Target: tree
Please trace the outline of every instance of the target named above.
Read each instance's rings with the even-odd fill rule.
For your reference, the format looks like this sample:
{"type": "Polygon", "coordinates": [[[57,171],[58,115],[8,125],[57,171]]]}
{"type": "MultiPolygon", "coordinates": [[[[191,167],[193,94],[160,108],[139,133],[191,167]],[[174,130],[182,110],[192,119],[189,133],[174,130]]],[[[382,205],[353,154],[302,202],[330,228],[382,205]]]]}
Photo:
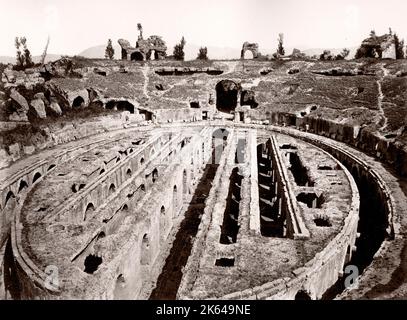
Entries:
{"type": "Polygon", "coordinates": [[[322,54],[320,56],[320,60],[328,60],[326,61],[334,60],[334,56],[332,54],[330,50],[324,50],[322,54]]]}
{"type": "Polygon", "coordinates": [[[41,57],[41,65],[44,65],[47,54],[47,52],[50,40],[50,37],[48,36],[46,45],[44,49],[43,53],[41,57]]]}
{"type": "Polygon", "coordinates": [[[394,38],[396,54],[396,59],[404,59],[405,55],[404,54],[404,40],[400,40],[397,35],[398,34],[394,34],[394,38]]]}
{"type": "Polygon", "coordinates": [[[111,39],[108,39],[108,43],[106,48],[105,51],[105,58],[108,59],[112,60],[114,57],[114,48],[113,48],[111,39]]]}
{"type": "Polygon", "coordinates": [[[23,37],[19,39],[24,48],[24,55],[25,63],[25,67],[32,67],[34,64],[32,60],[31,54],[27,46],[27,41],[25,37],[23,37]]]}
{"type": "Polygon", "coordinates": [[[143,28],[141,24],[142,23],[137,23],[137,28],[140,34],[139,35],[139,40],[143,39],[143,28]]]}
{"type": "Polygon", "coordinates": [[[197,59],[202,60],[208,60],[207,51],[207,47],[201,47],[199,50],[198,54],[197,59]]]}
{"type": "Polygon", "coordinates": [[[349,55],[350,51],[349,49],[345,48],[344,48],[341,53],[336,56],[335,59],[336,60],[343,60],[349,55]]]}
{"type": "Polygon", "coordinates": [[[183,36],[180,43],[175,45],[173,53],[174,59],[179,60],[184,60],[185,55],[184,51],[184,47],[186,43],[186,42],[183,36]]]}
{"type": "Polygon", "coordinates": [[[21,38],[16,37],[15,40],[15,44],[17,51],[17,60],[16,65],[21,68],[28,68],[33,66],[34,65],[30,51],[27,46],[27,41],[25,37],[19,37],[21,38]],[[23,51],[20,50],[21,46],[23,50],[23,51]]]}
{"type": "Polygon", "coordinates": [[[16,37],[15,40],[15,46],[17,50],[16,66],[23,67],[24,63],[25,60],[23,54],[22,56],[20,48],[21,44],[21,43],[18,37],[16,37]]]}
{"type": "Polygon", "coordinates": [[[279,34],[278,43],[277,54],[283,56],[285,55],[285,51],[283,45],[284,34],[282,33],[279,34]]]}

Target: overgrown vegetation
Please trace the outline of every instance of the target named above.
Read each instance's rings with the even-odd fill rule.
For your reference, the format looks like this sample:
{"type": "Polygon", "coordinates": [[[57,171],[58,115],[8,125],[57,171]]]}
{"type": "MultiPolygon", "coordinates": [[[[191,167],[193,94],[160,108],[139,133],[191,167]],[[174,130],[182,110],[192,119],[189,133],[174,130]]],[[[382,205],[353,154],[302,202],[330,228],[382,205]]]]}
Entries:
{"type": "Polygon", "coordinates": [[[208,60],[207,51],[208,53],[207,47],[201,47],[199,50],[197,58],[199,60],[208,60]]]}
{"type": "Polygon", "coordinates": [[[16,55],[16,64],[15,69],[18,70],[23,70],[34,66],[31,55],[30,50],[29,50],[27,45],[27,41],[25,37],[16,37],[15,40],[15,46],[17,50],[16,55]]]}
{"type": "Polygon", "coordinates": [[[114,49],[112,45],[112,40],[110,39],[108,39],[108,43],[106,48],[105,51],[105,58],[108,59],[112,60],[114,57],[114,53],[115,53],[114,49]]]}
{"type": "Polygon", "coordinates": [[[176,44],[174,48],[173,55],[175,60],[179,60],[183,61],[185,57],[184,49],[186,42],[183,36],[179,44],[176,44]]]}
{"type": "Polygon", "coordinates": [[[284,34],[282,33],[280,33],[278,39],[278,43],[277,54],[281,56],[284,56],[285,54],[285,50],[283,46],[284,34]]]}

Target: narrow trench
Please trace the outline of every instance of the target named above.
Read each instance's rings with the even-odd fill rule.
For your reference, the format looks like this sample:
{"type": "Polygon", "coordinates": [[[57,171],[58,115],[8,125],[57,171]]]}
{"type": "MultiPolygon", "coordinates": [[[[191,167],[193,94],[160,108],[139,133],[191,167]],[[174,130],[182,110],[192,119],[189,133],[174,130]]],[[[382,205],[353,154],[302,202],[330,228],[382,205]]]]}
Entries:
{"type": "Polygon", "coordinates": [[[225,245],[236,243],[238,231],[239,231],[238,219],[239,213],[239,206],[241,198],[241,185],[243,176],[239,174],[239,170],[236,166],[232,171],[230,178],[229,188],[223,222],[221,229],[220,243],[225,245]]]}
{"type": "MultiPolygon", "coordinates": [[[[348,249],[347,262],[343,267],[343,272],[348,265],[353,265],[357,267],[360,276],[371,263],[375,254],[386,237],[386,229],[388,225],[387,220],[387,213],[385,205],[380,196],[377,185],[368,180],[364,176],[360,177],[355,170],[352,174],[358,187],[360,198],[360,207],[358,227],[358,231],[360,235],[355,244],[357,249],[353,254],[348,249]],[[348,259],[348,254],[352,254],[351,259],[348,259]]],[[[345,290],[345,279],[351,275],[344,272],[344,276],[338,279],[336,283],[324,293],[322,300],[329,300],[333,299],[338,295],[345,290]]]]}
{"type": "Polygon", "coordinates": [[[310,178],[308,174],[307,168],[304,167],[297,153],[290,153],[289,156],[289,161],[291,165],[289,169],[292,173],[294,177],[295,181],[298,186],[307,186],[311,187],[314,186],[314,183],[310,178]]]}
{"type": "Polygon", "coordinates": [[[4,279],[5,289],[8,296],[7,299],[20,300],[21,298],[21,291],[20,284],[17,272],[17,268],[14,257],[11,244],[11,236],[9,236],[6,245],[4,257],[4,279]]]}
{"type": "Polygon", "coordinates": [[[264,148],[264,144],[260,144],[257,148],[258,174],[259,205],[260,213],[260,231],[262,236],[267,237],[285,237],[285,216],[281,212],[281,199],[278,193],[276,184],[273,179],[270,155],[271,150],[265,151],[264,148]]]}
{"type": "MultiPolygon", "coordinates": [[[[176,295],[183,275],[182,270],[186,264],[192,250],[193,240],[196,236],[201,219],[205,206],[205,201],[210,191],[214,177],[219,166],[218,162],[213,163],[211,158],[205,167],[203,175],[196,188],[192,199],[188,207],[183,220],[177,233],[171,249],[161,273],[157,280],[156,286],[153,290],[150,296],[149,300],[172,300],[176,299],[176,295]]],[[[220,150],[213,149],[212,159],[215,157],[215,152],[220,150]]]]}

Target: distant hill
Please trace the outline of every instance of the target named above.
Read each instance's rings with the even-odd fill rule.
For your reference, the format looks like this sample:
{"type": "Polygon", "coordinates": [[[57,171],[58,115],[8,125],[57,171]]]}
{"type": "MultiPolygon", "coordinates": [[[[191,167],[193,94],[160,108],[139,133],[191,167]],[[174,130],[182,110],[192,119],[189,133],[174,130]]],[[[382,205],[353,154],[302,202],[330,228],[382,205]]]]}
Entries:
{"type": "MultiPolygon", "coordinates": [[[[16,58],[15,57],[7,56],[0,56],[0,63],[6,64],[10,63],[14,64],[16,62],[16,58]]],[[[61,58],[61,55],[57,54],[48,54],[45,59],[45,62],[53,61],[57,60],[61,58]]],[[[36,63],[40,62],[41,58],[41,56],[33,56],[33,60],[35,64],[36,63]]]]}
{"type": "MultiPolygon", "coordinates": [[[[88,58],[105,58],[105,53],[106,45],[99,45],[97,46],[91,47],[79,53],[78,55],[81,56],[88,58]]],[[[116,59],[120,59],[121,55],[121,47],[118,45],[114,45],[113,47],[115,51],[114,58],[116,59]]]]}

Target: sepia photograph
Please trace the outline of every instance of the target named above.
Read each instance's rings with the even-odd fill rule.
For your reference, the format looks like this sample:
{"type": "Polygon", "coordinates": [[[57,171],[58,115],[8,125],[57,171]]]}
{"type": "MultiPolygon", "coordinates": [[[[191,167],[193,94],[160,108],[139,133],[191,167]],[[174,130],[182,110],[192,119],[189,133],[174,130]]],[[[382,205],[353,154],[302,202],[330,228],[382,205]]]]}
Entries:
{"type": "Polygon", "coordinates": [[[254,318],[255,300],[407,300],[407,42],[407,1],[328,0],[200,0],[147,1],[135,0],[98,1],[94,0],[0,0],[0,300],[118,300],[147,301],[155,320],[217,315],[254,318]]]}

